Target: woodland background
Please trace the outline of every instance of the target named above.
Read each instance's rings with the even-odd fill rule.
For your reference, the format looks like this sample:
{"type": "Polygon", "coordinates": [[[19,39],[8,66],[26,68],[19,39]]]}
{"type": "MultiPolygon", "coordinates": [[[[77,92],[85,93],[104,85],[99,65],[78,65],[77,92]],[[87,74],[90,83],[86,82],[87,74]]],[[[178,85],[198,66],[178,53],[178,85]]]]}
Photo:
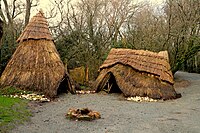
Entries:
{"type": "MultiPolygon", "coordinates": [[[[135,3],[134,0],[79,0],[76,2],[69,0],[55,0],[57,1],[52,1],[47,12],[44,12],[47,19],[58,51],[64,64],[70,69],[82,66],[89,69],[89,79],[94,80],[98,75],[98,68],[106,58],[111,48],[124,48],[149,50],[157,52],[164,50],[169,52],[170,63],[173,73],[179,70],[200,73],[200,0],[167,0],[161,5],[155,7],[150,3],[145,2],[135,3]]],[[[0,17],[2,21],[0,24],[3,25],[3,34],[2,41],[0,44],[0,76],[17,46],[16,40],[28,23],[33,9],[37,9],[39,5],[39,1],[35,0],[10,0],[9,2],[6,0],[0,0],[0,17]]]]}

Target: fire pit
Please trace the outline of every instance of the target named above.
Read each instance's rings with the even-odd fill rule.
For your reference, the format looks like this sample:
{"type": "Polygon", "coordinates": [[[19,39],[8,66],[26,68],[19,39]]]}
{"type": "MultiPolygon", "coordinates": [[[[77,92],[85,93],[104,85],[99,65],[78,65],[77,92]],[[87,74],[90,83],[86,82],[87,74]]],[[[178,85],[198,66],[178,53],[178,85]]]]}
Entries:
{"type": "Polygon", "coordinates": [[[70,108],[67,113],[66,115],[66,119],[67,118],[74,120],[84,120],[88,121],[101,118],[101,116],[99,112],[90,110],[91,109],[86,108],[78,109],[70,108]]]}

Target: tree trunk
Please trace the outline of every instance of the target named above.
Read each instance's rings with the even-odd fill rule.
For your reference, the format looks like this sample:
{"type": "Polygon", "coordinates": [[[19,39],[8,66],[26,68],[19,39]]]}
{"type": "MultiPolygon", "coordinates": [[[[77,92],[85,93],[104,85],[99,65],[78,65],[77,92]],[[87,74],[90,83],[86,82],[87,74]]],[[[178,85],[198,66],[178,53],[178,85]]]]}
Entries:
{"type": "Polygon", "coordinates": [[[28,24],[30,16],[31,5],[31,1],[30,0],[26,0],[26,9],[25,22],[25,26],[28,24]]]}
{"type": "Polygon", "coordinates": [[[0,76],[2,71],[2,67],[1,63],[2,65],[1,59],[2,55],[1,57],[1,48],[2,42],[1,42],[3,34],[3,22],[0,18],[0,76]]]}

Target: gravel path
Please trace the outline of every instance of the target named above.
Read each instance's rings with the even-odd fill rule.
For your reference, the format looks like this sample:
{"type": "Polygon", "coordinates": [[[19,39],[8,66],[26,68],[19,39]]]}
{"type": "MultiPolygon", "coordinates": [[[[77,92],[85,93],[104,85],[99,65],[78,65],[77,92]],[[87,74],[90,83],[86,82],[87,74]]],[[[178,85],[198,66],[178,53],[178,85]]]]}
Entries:
{"type": "Polygon", "coordinates": [[[60,96],[59,101],[47,103],[40,106],[35,107],[34,111],[34,115],[31,119],[31,121],[22,125],[11,131],[11,132],[16,133],[199,133],[200,131],[200,74],[194,74],[182,72],[178,72],[175,76],[176,78],[188,80],[191,82],[191,85],[185,88],[179,88],[176,90],[182,94],[182,98],[174,100],[154,102],[149,103],[145,102],[139,103],[127,101],[123,100],[122,95],[112,94],[111,95],[99,94],[73,95],[68,94],[60,96]],[[65,118],[65,114],[70,107],[80,108],[85,107],[94,110],[98,111],[102,114],[102,119],[91,121],[72,121],[65,118]]]}

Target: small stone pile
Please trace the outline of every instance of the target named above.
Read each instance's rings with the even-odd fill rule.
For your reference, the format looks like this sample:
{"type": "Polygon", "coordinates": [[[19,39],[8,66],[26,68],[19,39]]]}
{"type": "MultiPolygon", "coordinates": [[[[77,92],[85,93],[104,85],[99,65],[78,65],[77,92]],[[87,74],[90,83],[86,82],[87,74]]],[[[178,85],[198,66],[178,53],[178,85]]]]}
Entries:
{"type": "Polygon", "coordinates": [[[41,95],[33,93],[29,94],[25,94],[21,93],[22,94],[8,95],[3,95],[5,96],[15,98],[26,99],[32,101],[47,102],[49,102],[51,100],[47,98],[46,99],[45,95],[41,95]]]}
{"type": "Polygon", "coordinates": [[[147,97],[143,97],[138,96],[134,97],[129,97],[125,99],[129,101],[142,102],[157,102],[158,100],[147,97]]]}
{"type": "Polygon", "coordinates": [[[89,91],[81,90],[80,91],[76,91],[76,94],[86,94],[95,93],[95,91],[91,91],[87,90],[89,91]]]}
{"type": "Polygon", "coordinates": [[[28,99],[27,100],[35,101],[48,102],[51,100],[47,98],[46,99],[45,95],[41,95],[33,93],[34,94],[30,94],[22,95],[18,98],[28,99]]]}

